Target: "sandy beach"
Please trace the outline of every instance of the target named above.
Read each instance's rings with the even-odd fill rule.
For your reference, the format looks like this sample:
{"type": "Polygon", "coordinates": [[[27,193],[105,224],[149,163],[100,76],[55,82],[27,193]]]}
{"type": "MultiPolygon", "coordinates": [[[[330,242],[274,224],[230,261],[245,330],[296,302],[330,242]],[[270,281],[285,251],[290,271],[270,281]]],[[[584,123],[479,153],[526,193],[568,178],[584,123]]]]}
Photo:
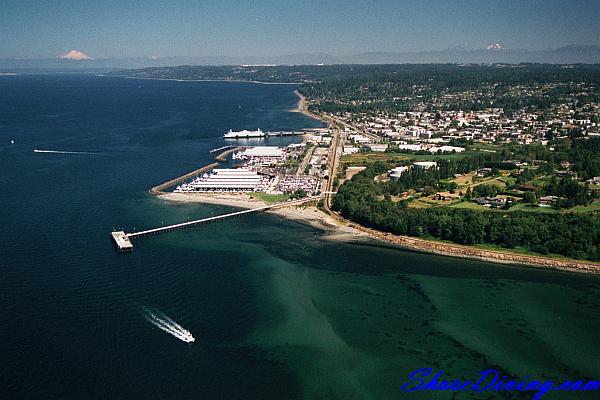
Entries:
{"type": "Polygon", "coordinates": [[[297,106],[293,109],[290,111],[301,113],[311,118],[322,122],[326,124],[327,124],[327,121],[318,115],[313,113],[308,110],[307,101],[306,97],[303,95],[297,90],[295,90],[294,93],[299,99],[297,106]]]}
{"type": "MultiPolygon", "coordinates": [[[[298,206],[274,209],[266,212],[278,215],[283,218],[296,221],[323,230],[327,239],[351,240],[367,239],[370,235],[346,224],[342,223],[335,218],[323,212],[313,205],[298,206]]],[[[248,209],[266,206],[268,204],[245,193],[163,193],[158,196],[162,200],[175,202],[223,205],[240,208],[248,209]]]]}

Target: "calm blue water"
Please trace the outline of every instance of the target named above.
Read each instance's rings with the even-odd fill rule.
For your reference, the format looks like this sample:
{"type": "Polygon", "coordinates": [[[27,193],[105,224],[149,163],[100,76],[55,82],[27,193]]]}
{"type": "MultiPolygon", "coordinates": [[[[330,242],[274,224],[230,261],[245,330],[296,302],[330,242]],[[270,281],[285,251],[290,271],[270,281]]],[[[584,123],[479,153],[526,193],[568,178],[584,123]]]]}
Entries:
{"type": "MultiPolygon", "coordinates": [[[[424,255],[375,246],[342,244],[322,240],[317,230],[268,215],[257,215],[184,232],[139,239],[133,254],[117,254],[107,236],[113,228],[138,229],[226,211],[226,207],[167,204],[146,194],[149,187],[209,162],[209,150],[224,144],[221,135],[228,129],[256,128],[287,131],[320,124],[290,110],[295,104],[294,87],[240,83],[148,81],[78,75],[0,77],[0,355],[0,384],[5,398],[287,399],[302,398],[428,398],[406,396],[399,389],[411,370],[427,366],[443,368],[456,377],[473,374],[493,364],[508,373],[567,378],[598,377],[600,351],[597,340],[600,285],[596,277],[500,266],[424,255]],[[143,317],[145,308],[158,310],[193,332],[197,342],[190,346],[153,326],[143,317]],[[33,153],[33,149],[80,152],[84,154],[33,153]]],[[[292,140],[272,139],[269,144],[285,144],[292,140]]]]}

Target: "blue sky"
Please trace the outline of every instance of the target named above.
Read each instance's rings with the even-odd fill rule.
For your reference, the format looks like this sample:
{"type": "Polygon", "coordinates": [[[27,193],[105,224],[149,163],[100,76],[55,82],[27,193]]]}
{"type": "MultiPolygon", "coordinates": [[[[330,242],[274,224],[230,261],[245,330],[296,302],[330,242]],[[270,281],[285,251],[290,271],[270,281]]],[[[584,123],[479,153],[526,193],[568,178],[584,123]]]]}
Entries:
{"type": "Polygon", "coordinates": [[[600,0],[503,0],[457,0],[453,1],[433,0],[408,1],[400,0],[361,1],[357,0],[298,0],[290,2],[282,0],[230,0],[212,1],[192,0],[101,1],[79,0],[0,0],[0,57],[38,58],[53,57],[76,48],[95,58],[148,56],[232,56],[259,55],[263,56],[323,52],[338,55],[353,54],[368,51],[412,51],[445,49],[451,47],[481,48],[491,43],[501,43],[510,48],[540,49],[571,44],[600,45],[600,0]]]}

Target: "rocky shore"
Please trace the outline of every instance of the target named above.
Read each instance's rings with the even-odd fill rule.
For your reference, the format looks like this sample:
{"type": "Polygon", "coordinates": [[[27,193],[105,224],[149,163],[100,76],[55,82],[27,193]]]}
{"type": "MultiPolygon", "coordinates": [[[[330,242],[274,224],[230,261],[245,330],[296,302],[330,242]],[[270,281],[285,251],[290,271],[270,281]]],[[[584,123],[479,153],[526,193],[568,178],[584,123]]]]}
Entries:
{"type": "Polygon", "coordinates": [[[583,272],[600,274],[600,264],[583,260],[575,260],[531,255],[515,253],[508,250],[492,250],[480,249],[476,247],[443,242],[412,237],[395,235],[377,231],[352,224],[354,228],[369,235],[374,238],[398,245],[404,248],[435,254],[454,257],[478,260],[497,263],[529,266],[552,269],[556,269],[574,272],[583,272]]]}

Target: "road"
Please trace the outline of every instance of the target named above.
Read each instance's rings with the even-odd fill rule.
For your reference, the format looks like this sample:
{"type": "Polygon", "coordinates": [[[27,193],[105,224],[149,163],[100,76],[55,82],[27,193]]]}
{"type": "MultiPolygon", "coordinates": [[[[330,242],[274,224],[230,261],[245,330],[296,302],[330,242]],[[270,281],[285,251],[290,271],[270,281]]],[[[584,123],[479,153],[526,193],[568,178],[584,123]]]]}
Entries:
{"type": "MultiPolygon", "coordinates": [[[[332,203],[333,197],[332,192],[334,192],[333,183],[337,174],[337,167],[338,169],[340,155],[342,151],[343,143],[342,133],[335,123],[330,123],[333,134],[328,154],[328,163],[329,174],[326,187],[324,191],[325,192],[324,207],[326,212],[332,213],[330,208],[332,203]]],[[[327,118],[328,121],[333,121],[329,118],[327,118]]]]}
{"type": "Polygon", "coordinates": [[[349,128],[357,133],[362,135],[368,138],[374,142],[380,141],[383,137],[370,133],[368,133],[362,129],[360,129],[353,125],[348,122],[333,116],[323,117],[332,123],[332,125],[341,125],[349,128]]]}
{"type": "Polygon", "coordinates": [[[298,167],[297,172],[296,170],[296,175],[300,175],[304,174],[304,171],[307,166],[308,165],[315,150],[315,146],[312,146],[307,152],[305,156],[298,167]]]}

